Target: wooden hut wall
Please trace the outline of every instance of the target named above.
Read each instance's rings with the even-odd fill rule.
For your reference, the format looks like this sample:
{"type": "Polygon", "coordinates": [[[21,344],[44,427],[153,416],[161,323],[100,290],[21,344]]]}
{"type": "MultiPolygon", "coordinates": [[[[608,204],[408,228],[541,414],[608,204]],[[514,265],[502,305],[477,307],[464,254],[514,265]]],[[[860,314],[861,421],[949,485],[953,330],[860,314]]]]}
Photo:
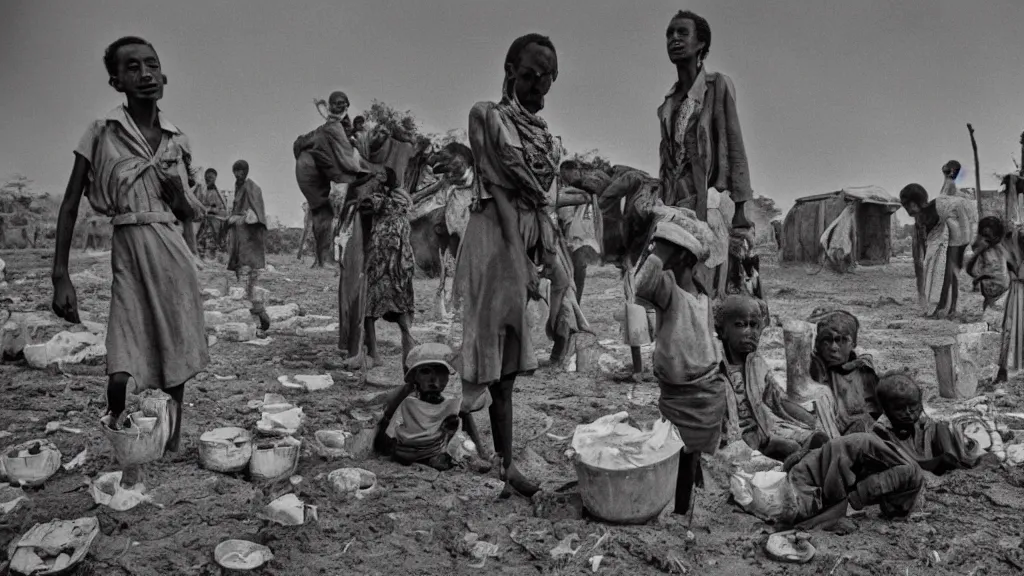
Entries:
{"type": "Polygon", "coordinates": [[[819,240],[826,227],[839,216],[846,204],[842,196],[838,194],[818,200],[798,203],[789,212],[784,221],[783,261],[796,262],[819,262],[823,254],[819,240]]]}
{"type": "Polygon", "coordinates": [[[886,207],[877,204],[865,203],[859,203],[857,208],[855,225],[858,242],[856,248],[858,262],[863,265],[881,265],[889,262],[892,248],[891,214],[886,207]]]}

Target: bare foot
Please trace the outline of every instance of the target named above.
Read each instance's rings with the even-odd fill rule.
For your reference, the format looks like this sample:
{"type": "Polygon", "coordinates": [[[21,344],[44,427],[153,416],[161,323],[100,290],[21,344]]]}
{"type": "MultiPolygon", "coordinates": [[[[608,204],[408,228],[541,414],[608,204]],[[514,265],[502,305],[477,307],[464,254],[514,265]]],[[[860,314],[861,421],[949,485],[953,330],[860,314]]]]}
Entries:
{"type": "Polygon", "coordinates": [[[351,371],[368,370],[374,366],[372,358],[363,354],[358,354],[358,355],[345,359],[341,364],[342,369],[351,371]]]}
{"type": "Polygon", "coordinates": [[[535,494],[540,491],[540,487],[536,484],[527,478],[518,470],[513,462],[502,474],[503,478],[506,482],[501,495],[502,498],[510,497],[513,491],[527,498],[531,498],[535,494]]]}

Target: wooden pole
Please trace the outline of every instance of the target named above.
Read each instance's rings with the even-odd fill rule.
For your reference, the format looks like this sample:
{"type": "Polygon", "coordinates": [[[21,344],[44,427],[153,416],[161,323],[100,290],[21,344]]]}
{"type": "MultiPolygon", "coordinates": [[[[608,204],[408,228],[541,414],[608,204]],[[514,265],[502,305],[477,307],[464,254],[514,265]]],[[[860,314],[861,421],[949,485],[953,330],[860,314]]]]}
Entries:
{"type": "Polygon", "coordinates": [[[978,214],[976,215],[980,219],[983,215],[983,210],[982,195],[980,175],[980,166],[978,154],[978,149],[972,125],[968,122],[967,126],[970,135],[974,158],[976,186],[976,197],[978,214]]]}

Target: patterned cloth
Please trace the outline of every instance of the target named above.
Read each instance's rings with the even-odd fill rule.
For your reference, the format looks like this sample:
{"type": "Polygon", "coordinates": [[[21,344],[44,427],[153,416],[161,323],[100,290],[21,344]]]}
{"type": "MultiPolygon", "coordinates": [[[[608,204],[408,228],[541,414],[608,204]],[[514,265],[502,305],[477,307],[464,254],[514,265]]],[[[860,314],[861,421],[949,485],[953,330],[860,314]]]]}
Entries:
{"type": "Polygon", "coordinates": [[[371,207],[373,215],[372,231],[368,240],[366,265],[367,269],[366,287],[367,299],[365,316],[369,318],[390,318],[394,315],[412,313],[414,309],[413,277],[415,270],[415,263],[410,240],[411,229],[408,214],[412,204],[411,199],[405,191],[399,188],[389,190],[384,186],[376,186],[366,199],[371,207]]]}
{"type": "Polygon", "coordinates": [[[812,379],[829,387],[833,392],[835,403],[836,423],[840,432],[845,435],[855,432],[869,432],[882,411],[878,404],[875,392],[879,380],[870,356],[851,353],[850,359],[841,366],[829,368],[821,357],[813,353],[810,371],[812,379]]]}
{"type": "Polygon", "coordinates": [[[675,158],[677,167],[682,167],[688,164],[690,159],[696,150],[696,122],[703,107],[704,94],[706,81],[706,76],[703,67],[692,87],[676,110],[676,118],[674,124],[673,137],[675,145],[675,158]]]}
{"type": "Polygon", "coordinates": [[[505,129],[516,134],[521,145],[521,154],[531,178],[524,178],[523,199],[534,207],[543,206],[549,203],[548,195],[558,173],[560,158],[559,143],[549,131],[546,122],[538,116],[531,113],[522,106],[511,87],[507,85],[503,91],[503,99],[496,105],[496,110],[503,123],[505,129]]]}
{"type": "Polygon", "coordinates": [[[203,370],[209,362],[202,299],[193,258],[176,226],[175,221],[161,189],[169,179],[178,179],[189,201],[201,210],[201,206],[190,191],[185,156],[190,150],[187,138],[161,114],[157,117],[162,132],[159,146],[154,151],[122,104],[106,117],[91,123],[74,152],[89,162],[88,200],[97,212],[114,218],[114,231],[111,243],[112,286],[106,341],[108,374],[127,373],[133,377],[136,391],[174,388],[184,383],[203,370]]]}
{"type": "Polygon", "coordinates": [[[728,375],[732,388],[732,393],[735,397],[737,434],[749,443],[753,444],[752,448],[756,449],[760,447],[761,443],[760,439],[752,443],[748,438],[757,436],[757,422],[754,417],[751,399],[747,397],[745,382],[745,364],[727,364],[728,375]]]}

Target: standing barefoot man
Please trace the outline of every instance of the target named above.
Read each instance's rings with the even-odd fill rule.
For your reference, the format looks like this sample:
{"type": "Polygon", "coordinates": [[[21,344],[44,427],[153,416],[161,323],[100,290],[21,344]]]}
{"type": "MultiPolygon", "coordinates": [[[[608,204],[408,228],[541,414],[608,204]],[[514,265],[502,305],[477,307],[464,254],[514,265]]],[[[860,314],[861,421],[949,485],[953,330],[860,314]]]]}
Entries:
{"type": "Polygon", "coordinates": [[[110,45],[103,56],[111,87],[126,96],[126,103],[90,125],[75,151],[75,161],[59,214],[53,273],[54,296],[52,306],[55,313],[69,322],[79,323],[77,297],[68,272],[68,262],[76,217],[83,192],[96,212],[111,217],[114,230],[111,243],[112,285],[106,342],[108,383],[107,396],[110,427],[118,428],[124,419],[128,381],[134,378],[136,390],[161,389],[171,397],[169,450],[177,452],[180,436],[184,384],[207,366],[209,360],[202,301],[194,260],[183,237],[174,227],[177,220],[184,224],[186,234],[191,234],[191,217],[206,210],[190,192],[189,139],[163,116],[157,105],[167,81],[153,45],[138,37],[123,37],[110,45]]]}
{"type": "MultiPolygon", "coordinates": [[[[526,299],[538,293],[538,263],[551,281],[551,312],[547,323],[548,333],[556,338],[554,355],[565,352],[570,335],[586,323],[579,313],[572,283],[572,263],[551,214],[560,160],[559,145],[537,113],[544,107],[544,98],[558,74],[556,51],[550,39],[536,33],[515,39],[507,54],[501,102],[478,102],[469,113],[469,137],[475,161],[479,188],[479,208],[471,215],[460,250],[456,274],[456,296],[465,295],[463,344],[462,348],[463,414],[483,409],[488,391],[493,401],[489,409],[495,450],[501,462],[501,476],[506,482],[506,494],[511,488],[528,497],[539,489],[516,469],[512,456],[513,424],[512,397],[516,376],[533,372],[538,366],[531,339],[526,299]]],[[[470,419],[462,419],[472,439],[481,447],[470,419]]]]}
{"type": "Polygon", "coordinates": [[[680,11],[670,20],[666,34],[668,55],[677,72],[677,81],[658,110],[661,128],[660,169],[662,199],[666,205],[693,209],[700,220],[707,222],[717,236],[708,262],[699,264],[695,273],[698,279],[713,296],[720,297],[728,293],[746,292],[742,275],[744,262],[753,243],[752,226],[745,216],[744,204],[752,197],[748,164],[736,107],[734,84],[725,74],[706,71],[704,64],[711,42],[711,31],[707,20],[689,11],[680,11]],[[727,226],[717,209],[709,211],[709,188],[730,197],[735,206],[729,240],[715,229],[727,226]]]}

